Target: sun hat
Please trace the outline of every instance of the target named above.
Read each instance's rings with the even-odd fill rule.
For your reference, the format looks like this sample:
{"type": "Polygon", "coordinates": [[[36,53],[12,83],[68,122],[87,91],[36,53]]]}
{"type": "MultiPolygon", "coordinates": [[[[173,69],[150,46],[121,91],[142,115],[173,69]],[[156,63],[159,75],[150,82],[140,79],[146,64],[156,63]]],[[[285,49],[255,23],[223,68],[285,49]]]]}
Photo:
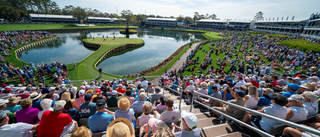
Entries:
{"type": "Polygon", "coordinates": [[[149,126],[152,130],[154,132],[158,130],[158,128],[157,124],[163,121],[160,120],[155,118],[151,118],[148,120],[148,124],[149,126]]]}
{"type": "Polygon", "coordinates": [[[310,83],[307,83],[303,84],[299,87],[309,89],[313,91],[315,90],[315,86],[310,83]]]}
{"type": "Polygon", "coordinates": [[[0,99],[0,106],[1,106],[8,103],[9,101],[6,99],[0,99]]]}
{"type": "Polygon", "coordinates": [[[84,98],[86,102],[87,101],[90,101],[92,97],[92,95],[90,94],[86,94],[84,98]]]}
{"type": "Polygon", "coordinates": [[[196,128],[198,123],[197,121],[198,121],[196,116],[192,113],[189,113],[185,111],[182,111],[181,113],[181,117],[182,117],[186,124],[190,129],[194,129],[196,128]]]}
{"type": "Polygon", "coordinates": [[[106,137],[132,137],[133,133],[133,129],[131,124],[130,121],[124,118],[118,118],[114,120],[108,125],[106,132],[106,137]]]}
{"type": "Polygon", "coordinates": [[[129,97],[125,96],[123,96],[119,98],[117,104],[119,109],[122,110],[128,110],[131,106],[131,99],[130,101],[129,97]]]}
{"type": "Polygon", "coordinates": [[[30,99],[35,100],[37,100],[40,96],[41,98],[41,94],[40,94],[36,92],[32,92],[29,97],[30,99]]]}
{"type": "Polygon", "coordinates": [[[40,102],[40,106],[44,109],[46,109],[50,108],[52,104],[52,100],[50,99],[45,99],[40,102]]]}
{"type": "Polygon", "coordinates": [[[57,111],[62,109],[62,107],[63,109],[66,103],[66,101],[64,100],[60,100],[56,102],[55,103],[53,107],[54,110],[57,111]]]}
{"type": "Polygon", "coordinates": [[[291,89],[295,91],[299,89],[300,88],[299,85],[298,85],[294,83],[287,83],[287,84],[291,89]]]}
{"type": "Polygon", "coordinates": [[[84,95],[85,94],[85,90],[79,90],[78,95],[81,96],[79,95],[84,95]]]}
{"type": "Polygon", "coordinates": [[[12,96],[7,100],[9,101],[7,105],[10,106],[14,106],[18,104],[21,98],[22,97],[18,97],[12,96]]]}
{"type": "Polygon", "coordinates": [[[273,89],[269,88],[263,88],[261,89],[267,93],[267,94],[272,93],[274,93],[273,89]]]}
{"type": "Polygon", "coordinates": [[[234,92],[238,94],[240,97],[244,97],[246,95],[244,91],[243,90],[235,89],[234,88],[234,92]]]}
{"type": "Polygon", "coordinates": [[[69,92],[64,92],[61,96],[61,100],[70,100],[71,98],[71,96],[69,92]]]}
{"type": "Polygon", "coordinates": [[[116,94],[119,93],[115,90],[114,89],[111,93],[112,96],[118,95],[116,94]]]}

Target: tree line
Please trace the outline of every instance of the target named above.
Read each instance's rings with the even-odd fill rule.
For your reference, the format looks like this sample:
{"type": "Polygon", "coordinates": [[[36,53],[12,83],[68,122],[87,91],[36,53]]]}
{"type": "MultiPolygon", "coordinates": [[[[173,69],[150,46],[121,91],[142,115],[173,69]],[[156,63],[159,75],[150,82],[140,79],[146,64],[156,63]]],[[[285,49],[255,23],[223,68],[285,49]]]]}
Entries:
{"type": "Polygon", "coordinates": [[[67,5],[61,9],[57,4],[57,3],[51,0],[0,0],[1,5],[0,6],[0,18],[3,18],[7,20],[14,21],[18,21],[22,18],[29,18],[29,13],[40,14],[44,14],[67,15],[72,15],[78,19],[83,21],[87,17],[91,16],[96,17],[122,18],[129,19],[131,23],[139,23],[149,17],[164,18],[176,18],[180,22],[189,22],[193,25],[197,20],[204,19],[218,19],[216,14],[202,14],[195,12],[193,17],[185,16],[181,15],[177,17],[172,16],[168,17],[157,15],[134,14],[129,10],[123,10],[118,16],[116,13],[112,13],[102,12],[96,9],[88,8],[84,8],[79,6],[67,5]]]}

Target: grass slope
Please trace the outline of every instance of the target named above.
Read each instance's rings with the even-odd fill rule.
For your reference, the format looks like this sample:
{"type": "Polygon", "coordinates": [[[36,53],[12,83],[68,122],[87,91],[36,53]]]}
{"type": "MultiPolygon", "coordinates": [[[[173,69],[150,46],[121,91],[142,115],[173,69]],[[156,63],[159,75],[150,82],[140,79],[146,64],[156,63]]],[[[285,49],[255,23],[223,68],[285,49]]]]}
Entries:
{"type": "Polygon", "coordinates": [[[320,52],[320,44],[312,43],[312,42],[301,39],[291,39],[293,40],[289,40],[281,41],[280,44],[285,45],[292,47],[298,48],[298,49],[310,51],[310,50],[318,52],[320,52]]]}
{"type": "Polygon", "coordinates": [[[221,39],[226,38],[228,37],[222,36],[221,35],[219,32],[205,32],[203,35],[205,38],[213,40],[211,39],[221,39]]]}
{"type": "MultiPolygon", "coordinates": [[[[98,69],[94,66],[97,61],[107,52],[114,48],[128,44],[139,44],[144,42],[144,41],[140,39],[126,38],[115,38],[117,39],[110,38],[103,42],[103,38],[95,38],[94,40],[90,38],[87,39],[84,39],[86,42],[94,44],[100,44],[101,46],[98,50],[87,57],[83,60],[77,63],[77,69],[73,69],[73,67],[70,63],[68,66],[69,66],[69,75],[71,80],[85,80],[96,79],[100,76],[99,75],[98,69]]],[[[119,76],[111,75],[112,74],[103,73],[103,77],[100,79],[110,79],[115,78],[113,77],[119,78],[119,76]]]]}
{"type": "MultiPolygon", "coordinates": [[[[44,30],[61,29],[79,29],[96,28],[126,28],[126,26],[124,25],[105,25],[87,26],[77,26],[74,24],[0,24],[0,31],[6,31],[23,30],[44,30]]],[[[135,26],[130,26],[130,28],[138,28],[135,26]]]]}

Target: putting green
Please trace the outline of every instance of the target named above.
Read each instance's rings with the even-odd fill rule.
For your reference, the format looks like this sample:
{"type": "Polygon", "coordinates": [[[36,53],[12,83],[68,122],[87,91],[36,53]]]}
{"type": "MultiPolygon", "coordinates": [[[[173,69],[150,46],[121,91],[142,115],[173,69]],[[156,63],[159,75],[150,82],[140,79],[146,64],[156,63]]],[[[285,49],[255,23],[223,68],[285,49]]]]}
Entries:
{"type": "MultiPolygon", "coordinates": [[[[99,74],[98,69],[96,66],[97,62],[103,58],[105,54],[107,54],[110,50],[110,52],[114,49],[116,49],[122,46],[134,45],[139,46],[143,45],[144,41],[140,39],[130,38],[120,38],[116,37],[115,39],[111,38],[107,38],[105,42],[103,38],[94,38],[96,39],[89,38],[82,40],[86,43],[92,44],[98,46],[96,45],[100,45],[100,48],[98,49],[93,53],[81,61],[76,64],[76,68],[75,70],[71,64],[67,65],[69,66],[69,78],[72,80],[84,80],[97,79],[99,78],[99,74]]],[[[99,79],[110,79],[115,78],[113,77],[119,78],[120,76],[113,75],[103,72],[103,76],[99,79]]]]}

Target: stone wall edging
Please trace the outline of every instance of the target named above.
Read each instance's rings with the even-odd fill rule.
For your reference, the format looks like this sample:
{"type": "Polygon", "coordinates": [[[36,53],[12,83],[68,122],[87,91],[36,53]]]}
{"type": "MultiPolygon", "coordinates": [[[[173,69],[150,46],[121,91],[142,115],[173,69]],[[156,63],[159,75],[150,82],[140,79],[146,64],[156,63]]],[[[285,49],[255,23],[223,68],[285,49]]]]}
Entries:
{"type": "Polygon", "coordinates": [[[19,61],[27,63],[27,62],[20,60],[20,58],[18,58],[18,55],[24,51],[28,50],[35,47],[45,44],[49,42],[57,40],[59,37],[57,36],[55,36],[44,40],[42,40],[29,44],[28,44],[24,46],[19,48],[20,49],[15,50],[15,56],[19,61]]]}

